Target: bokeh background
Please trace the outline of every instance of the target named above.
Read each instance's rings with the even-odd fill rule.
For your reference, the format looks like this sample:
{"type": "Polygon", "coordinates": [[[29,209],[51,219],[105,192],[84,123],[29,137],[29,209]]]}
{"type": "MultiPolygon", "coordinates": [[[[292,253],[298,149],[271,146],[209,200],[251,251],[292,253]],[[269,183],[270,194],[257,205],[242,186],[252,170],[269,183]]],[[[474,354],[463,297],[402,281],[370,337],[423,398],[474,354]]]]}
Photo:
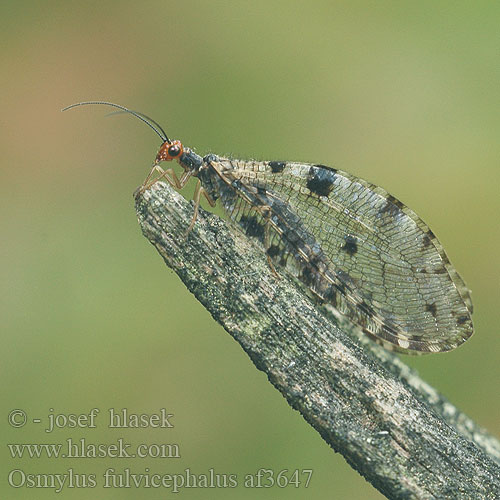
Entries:
{"type": "MultiPolygon", "coordinates": [[[[55,490],[8,487],[7,472],[17,468],[29,473],[95,473],[96,489],[65,488],[58,498],[166,498],[171,492],[161,488],[102,489],[102,474],[109,466],[117,471],[175,473],[190,468],[193,473],[237,474],[239,479],[260,469],[314,469],[309,488],[235,489],[185,489],[178,494],[185,499],[381,498],[283,399],[241,349],[193,298],[141,234],[134,213],[132,192],[144,180],[160,142],[147,126],[128,116],[105,117],[107,108],[79,108],[62,114],[59,109],[78,100],[105,99],[142,111],[162,123],[168,134],[204,154],[210,151],[242,158],[299,160],[336,166],[385,187],[421,215],[442,241],[451,259],[474,293],[476,334],[455,352],[405,360],[460,408],[493,433],[500,434],[499,368],[500,234],[500,144],[500,6],[499,2],[245,1],[14,1],[1,2],[1,184],[1,371],[2,437],[9,443],[55,443],[85,437],[89,442],[178,443],[181,459],[12,459],[2,444],[2,498],[53,498],[55,490]],[[163,408],[174,415],[175,429],[106,429],[107,408],[128,408],[131,413],[151,413],[163,408]],[[64,429],[44,433],[48,413],[87,413],[95,406],[101,410],[98,429],[64,429]],[[7,412],[18,407],[45,423],[13,430],[6,421],[7,412]]],[[[184,190],[191,198],[193,185],[184,190]]]]}

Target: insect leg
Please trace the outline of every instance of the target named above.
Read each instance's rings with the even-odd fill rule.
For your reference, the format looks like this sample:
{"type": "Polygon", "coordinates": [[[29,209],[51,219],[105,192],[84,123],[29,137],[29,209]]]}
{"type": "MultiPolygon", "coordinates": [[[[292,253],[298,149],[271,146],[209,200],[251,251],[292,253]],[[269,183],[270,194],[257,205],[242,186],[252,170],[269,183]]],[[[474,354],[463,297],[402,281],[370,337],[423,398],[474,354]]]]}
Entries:
{"type": "Polygon", "coordinates": [[[179,180],[174,170],[170,168],[164,171],[158,164],[155,164],[151,171],[142,185],[138,191],[142,193],[143,192],[151,187],[155,183],[164,178],[169,184],[177,189],[181,189],[186,184],[190,177],[192,175],[190,171],[185,171],[179,180]],[[155,171],[160,173],[159,177],[150,182],[152,176],[155,171]]]}
{"type": "MultiPolygon", "coordinates": [[[[216,206],[216,202],[212,199],[208,193],[201,185],[201,181],[198,179],[196,184],[195,191],[193,196],[194,204],[194,210],[193,217],[189,226],[187,230],[184,235],[186,238],[193,228],[198,215],[199,208],[201,195],[205,195],[204,196],[212,207],[216,206]]],[[[183,175],[180,181],[182,181],[185,175],[183,175]]]]}
{"type": "Polygon", "coordinates": [[[201,188],[202,192],[201,195],[202,193],[212,208],[216,206],[216,203],[211,197],[205,189],[201,188]]]}
{"type": "Polygon", "coordinates": [[[159,171],[162,173],[165,172],[161,168],[156,162],[153,166],[153,167],[143,183],[137,191],[139,193],[141,193],[151,186],[149,182],[154,172],[159,171]]]}

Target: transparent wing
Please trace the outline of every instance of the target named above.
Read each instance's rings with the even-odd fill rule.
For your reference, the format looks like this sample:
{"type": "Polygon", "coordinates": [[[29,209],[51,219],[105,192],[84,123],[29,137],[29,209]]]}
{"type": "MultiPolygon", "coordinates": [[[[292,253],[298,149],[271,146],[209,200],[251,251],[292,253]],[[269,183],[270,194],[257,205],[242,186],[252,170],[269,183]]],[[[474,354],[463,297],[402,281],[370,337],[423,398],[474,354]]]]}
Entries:
{"type": "Polygon", "coordinates": [[[323,166],[286,162],[262,162],[231,160],[220,160],[220,171],[233,184],[232,201],[225,203],[226,210],[250,235],[259,237],[265,244],[265,227],[270,228],[267,245],[270,255],[296,269],[295,274],[304,281],[322,298],[362,327],[365,332],[375,338],[392,344],[402,351],[438,352],[452,349],[467,339],[473,332],[471,316],[472,304],[469,291],[447,257],[440,243],[425,223],[412,211],[382,189],[342,171],[323,166]],[[309,274],[317,272],[334,285],[335,297],[331,300],[332,291],[324,284],[320,286],[309,274]],[[305,270],[302,255],[307,255],[306,260],[320,262],[305,270]],[[298,251],[291,250],[290,244],[282,241],[284,237],[294,240],[298,251]],[[281,219],[282,223],[272,223],[272,216],[281,219]],[[255,206],[266,207],[256,211],[255,206]]]}

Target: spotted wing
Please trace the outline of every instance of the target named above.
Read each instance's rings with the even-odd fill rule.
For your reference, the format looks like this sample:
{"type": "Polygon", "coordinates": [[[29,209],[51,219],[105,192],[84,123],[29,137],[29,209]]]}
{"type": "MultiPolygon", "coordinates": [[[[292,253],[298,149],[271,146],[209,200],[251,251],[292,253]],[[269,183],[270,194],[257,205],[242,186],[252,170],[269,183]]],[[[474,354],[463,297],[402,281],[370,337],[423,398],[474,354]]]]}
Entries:
{"type": "Polygon", "coordinates": [[[438,352],[452,349],[464,342],[473,332],[471,316],[472,304],[468,289],[450,262],[435,235],[416,214],[382,189],[342,171],[323,166],[286,162],[265,162],[220,160],[219,170],[233,185],[234,200],[226,204],[227,211],[250,235],[257,236],[268,246],[268,252],[277,262],[295,267],[296,273],[319,297],[335,306],[371,336],[405,352],[438,352]],[[294,240],[298,251],[291,250],[290,242],[283,243],[283,237],[294,240]],[[266,242],[263,229],[267,226],[272,228],[266,242]],[[273,216],[282,223],[272,223],[273,216]],[[263,210],[255,210],[255,206],[262,206],[263,210]]]}

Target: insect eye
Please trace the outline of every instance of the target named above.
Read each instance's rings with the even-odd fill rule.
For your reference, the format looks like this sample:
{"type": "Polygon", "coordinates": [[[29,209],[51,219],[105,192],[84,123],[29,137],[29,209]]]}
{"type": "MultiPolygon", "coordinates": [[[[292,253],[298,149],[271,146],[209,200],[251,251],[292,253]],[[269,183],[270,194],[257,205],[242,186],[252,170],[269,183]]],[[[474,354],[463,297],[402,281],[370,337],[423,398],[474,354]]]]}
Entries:
{"type": "Polygon", "coordinates": [[[175,157],[179,156],[182,150],[181,146],[178,144],[173,144],[168,148],[168,152],[169,156],[174,157],[175,157]]]}

